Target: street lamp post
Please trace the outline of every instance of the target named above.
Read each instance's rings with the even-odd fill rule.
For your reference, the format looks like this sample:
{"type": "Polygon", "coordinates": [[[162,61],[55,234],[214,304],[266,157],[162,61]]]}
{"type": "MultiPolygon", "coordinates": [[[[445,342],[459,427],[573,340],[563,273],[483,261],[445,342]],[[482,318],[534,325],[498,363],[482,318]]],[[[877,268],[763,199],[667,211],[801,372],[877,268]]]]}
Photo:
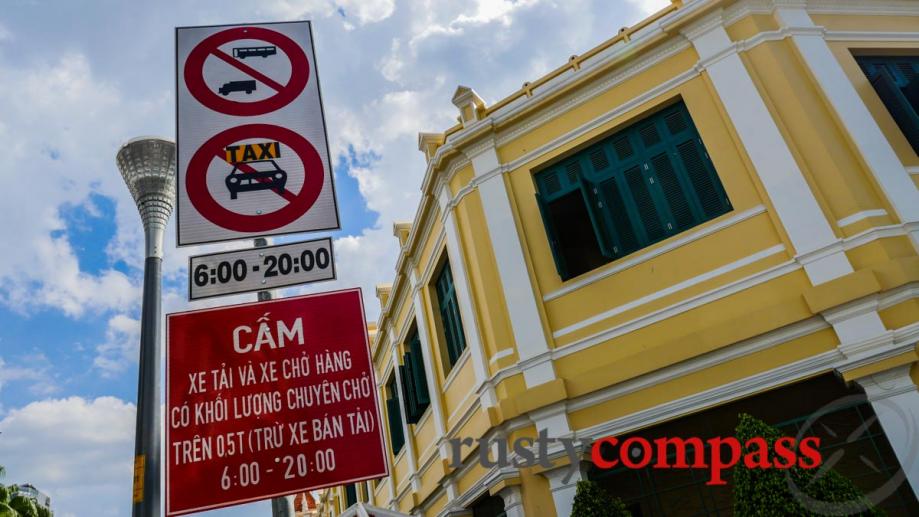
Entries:
{"type": "Polygon", "coordinates": [[[142,137],[130,140],[121,147],[117,154],[117,165],[138,208],[145,230],[145,258],[136,425],[133,500],[133,517],[160,517],[160,415],[159,386],[160,368],[161,268],[166,224],[175,204],[175,144],[169,140],[153,137],[142,137]]]}

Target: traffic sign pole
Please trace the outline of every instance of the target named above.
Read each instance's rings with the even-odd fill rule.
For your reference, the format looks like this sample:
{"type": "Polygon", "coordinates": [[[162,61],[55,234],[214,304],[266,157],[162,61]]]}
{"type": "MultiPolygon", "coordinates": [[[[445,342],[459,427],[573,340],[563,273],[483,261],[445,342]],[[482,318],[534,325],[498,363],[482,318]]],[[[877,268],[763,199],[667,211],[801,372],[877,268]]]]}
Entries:
{"type": "MultiPolygon", "coordinates": [[[[277,497],[272,499],[272,517],[294,517],[294,510],[290,500],[287,496],[277,497]]],[[[273,299],[273,291],[259,291],[257,294],[258,301],[266,301],[273,299]]],[[[262,248],[267,247],[269,243],[266,238],[258,238],[254,239],[254,248],[262,248]]]]}

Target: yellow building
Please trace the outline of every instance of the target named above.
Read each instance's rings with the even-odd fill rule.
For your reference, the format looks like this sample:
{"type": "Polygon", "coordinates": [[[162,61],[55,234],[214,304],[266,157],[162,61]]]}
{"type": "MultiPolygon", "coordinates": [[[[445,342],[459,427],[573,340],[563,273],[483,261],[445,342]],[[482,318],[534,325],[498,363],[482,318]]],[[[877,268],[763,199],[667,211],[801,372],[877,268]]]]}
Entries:
{"type": "Polygon", "coordinates": [[[449,515],[568,516],[578,479],[592,479],[623,500],[636,515],[722,515],[731,513],[731,488],[706,486],[706,475],[646,469],[600,471],[588,461],[579,462],[569,478],[569,457],[558,442],[548,448],[552,466],[482,466],[476,445],[464,447],[457,465],[450,439],[483,438],[492,444],[545,434],[590,443],[607,436],[722,436],[732,434],[739,413],[749,413],[788,432],[823,433],[825,445],[847,440],[847,458],[835,467],[868,492],[886,479],[899,479],[880,504],[891,515],[919,515],[919,362],[919,1],[905,0],[675,0],[671,6],[488,107],[471,88],[459,87],[453,97],[461,122],[443,133],[421,133],[418,146],[428,159],[422,199],[413,222],[393,227],[402,247],[392,285],[378,288],[382,312],[371,336],[393,474],[385,479],[323,491],[319,515],[449,515]],[[806,428],[809,416],[831,412],[839,429],[806,428]]]}

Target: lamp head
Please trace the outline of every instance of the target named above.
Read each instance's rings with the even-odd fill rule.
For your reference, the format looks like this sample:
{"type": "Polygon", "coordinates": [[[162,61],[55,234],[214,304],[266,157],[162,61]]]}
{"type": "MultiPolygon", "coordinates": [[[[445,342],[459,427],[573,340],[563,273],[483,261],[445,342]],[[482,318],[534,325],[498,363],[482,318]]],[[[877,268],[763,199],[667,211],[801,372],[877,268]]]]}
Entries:
{"type": "Polygon", "coordinates": [[[130,140],[119,149],[116,158],[117,165],[127,186],[133,197],[140,213],[144,226],[146,237],[146,252],[148,257],[162,257],[163,239],[167,222],[175,204],[176,191],[175,182],[176,150],[175,143],[167,139],[155,137],[141,137],[130,140]]]}

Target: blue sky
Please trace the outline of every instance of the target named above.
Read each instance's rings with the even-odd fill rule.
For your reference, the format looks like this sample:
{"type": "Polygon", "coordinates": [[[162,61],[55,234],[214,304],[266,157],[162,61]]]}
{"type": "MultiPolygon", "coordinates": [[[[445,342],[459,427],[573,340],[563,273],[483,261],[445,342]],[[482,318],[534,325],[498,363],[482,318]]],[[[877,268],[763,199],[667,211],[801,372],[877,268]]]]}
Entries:
{"type": "MultiPolygon", "coordinates": [[[[449,99],[458,84],[470,85],[490,104],[635,21],[668,0],[483,0],[458,2],[414,0],[211,0],[146,2],[121,0],[4,0],[0,15],[0,143],[0,222],[0,387],[0,464],[7,466],[7,482],[31,482],[52,494],[59,517],[129,516],[140,287],[143,259],[141,223],[113,161],[121,142],[141,134],[174,135],[174,26],[312,19],[343,229],[335,233],[338,282],[287,290],[286,294],[357,285],[364,288],[369,318],[379,313],[372,286],[392,280],[397,249],[391,222],[411,220],[418,202],[425,161],[415,145],[418,131],[441,131],[454,123],[457,114],[449,99]]],[[[252,299],[251,294],[190,304],[186,299],[188,255],[247,246],[248,242],[178,249],[169,244],[164,265],[164,310],[169,312],[252,299]]],[[[267,503],[209,513],[215,516],[268,515],[267,503]]]]}

